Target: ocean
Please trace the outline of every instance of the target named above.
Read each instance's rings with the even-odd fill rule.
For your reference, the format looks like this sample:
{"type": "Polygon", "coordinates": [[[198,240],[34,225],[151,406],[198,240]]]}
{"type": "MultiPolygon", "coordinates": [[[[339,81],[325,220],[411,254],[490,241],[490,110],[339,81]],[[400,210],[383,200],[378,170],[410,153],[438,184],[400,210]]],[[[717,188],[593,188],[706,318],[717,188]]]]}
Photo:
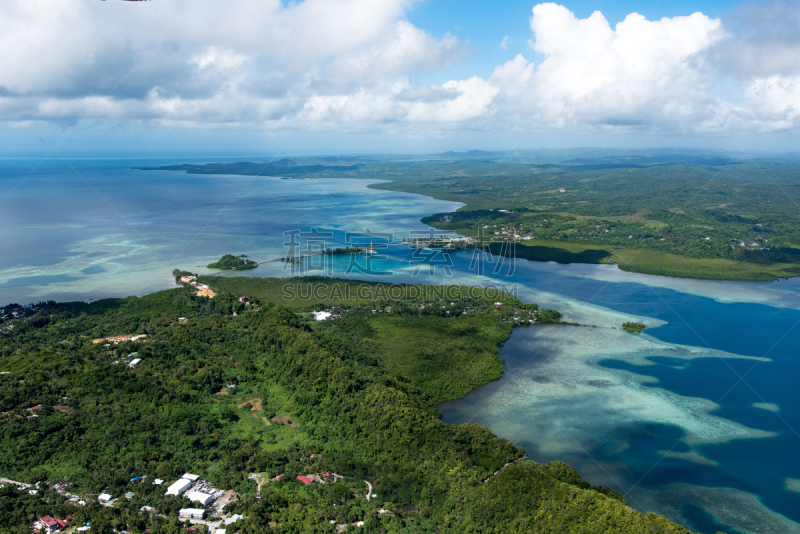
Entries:
{"type": "MultiPolygon", "coordinates": [[[[608,265],[564,265],[497,258],[465,251],[428,258],[397,243],[376,254],[367,270],[344,255],[309,273],[403,282],[493,285],[514,291],[523,300],[563,311],[566,320],[588,326],[519,326],[499,352],[506,368],[502,379],[440,406],[445,422],[475,422],[525,448],[531,460],[542,462],[562,460],[575,467],[586,480],[619,490],[634,508],[662,513],[696,531],[740,533],[800,532],[800,361],[800,280],[743,283],[687,280],[627,273],[608,265]],[[639,321],[649,326],[641,335],[620,330],[625,321],[639,321]]],[[[143,294],[175,286],[171,273],[174,267],[207,274],[206,265],[228,252],[260,261],[284,257],[288,250],[312,252],[321,248],[422,237],[430,229],[418,220],[433,213],[453,211],[461,205],[421,196],[370,189],[366,185],[383,180],[321,179],[291,180],[269,177],[186,175],[182,172],[134,170],[137,166],[171,164],[187,159],[0,160],[0,305],[45,300],[85,300],[143,294]]],[[[248,276],[288,276],[292,271],[277,261],[244,273],[248,276]]]]}

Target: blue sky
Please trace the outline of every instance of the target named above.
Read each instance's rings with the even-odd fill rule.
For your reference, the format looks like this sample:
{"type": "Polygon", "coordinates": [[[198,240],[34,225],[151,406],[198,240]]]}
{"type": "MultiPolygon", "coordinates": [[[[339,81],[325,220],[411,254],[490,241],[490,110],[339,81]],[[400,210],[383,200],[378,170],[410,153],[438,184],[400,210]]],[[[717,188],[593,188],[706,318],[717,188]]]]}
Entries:
{"type": "Polygon", "coordinates": [[[722,2],[581,0],[546,4],[517,0],[490,5],[485,2],[445,0],[308,0],[292,3],[234,0],[223,4],[193,0],[140,3],[82,0],[67,4],[43,0],[7,0],[0,7],[0,155],[107,155],[237,153],[425,152],[435,150],[482,148],[497,150],[551,146],[700,146],[733,150],[794,150],[800,121],[800,10],[793,1],[722,2]]]}
{"type": "MultiPolygon", "coordinates": [[[[449,32],[471,40],[472,52],[466,60],[453,64],[439,72],[420,74],[417,81],[433,83],[458,77],[464,78],[474,75],[489,76],[495,66],[511,59],[517,54],[528,55],[537,62],[542,56],[533,52],[528,44],[532,36],[528,19],[535,2],[515,0],[505,1],[491,8],[484,2],[473,0],[435,0],[423,2],[409,13],[409,20],[439,36],[449,32]],[[505,49],[500,46],[506,36],[510,41],[505,49]]],[[[737,4],[728,1],[702,0],[692,2],[683,0],[621,1],[597,0],[559,2],[581,18],[589,17],[595,11],[601,11],[612,26],[634,12],[646,15],[649,20],[657,20],[666,17],[684,16],[699,11],[713,18],[729,17],[737,4]]]]}

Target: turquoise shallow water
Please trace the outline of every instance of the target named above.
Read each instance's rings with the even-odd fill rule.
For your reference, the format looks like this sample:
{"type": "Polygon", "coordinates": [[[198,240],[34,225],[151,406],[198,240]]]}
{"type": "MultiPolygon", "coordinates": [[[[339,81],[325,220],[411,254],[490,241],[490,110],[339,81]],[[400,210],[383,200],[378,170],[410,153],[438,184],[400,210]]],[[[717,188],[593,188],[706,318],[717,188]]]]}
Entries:
{"type": "MultiPolygon", "coordinates": [[[[518,292],[520,298],[564,311],[566,318],[595,328],[550,326],[517,328],[501,351],[507,369],[502,379],[441,407],[444,421],[480,423],[523,447],[536,461],[565,460],[593,483],[609,485],[626,495],[632,507],[659,512],[702,532],[800,532],[800,434],[800,361],[800,280],[748,283],[690,281],[624,273],[611,266],[541,264],[520,260],[500,266],[466,252],[432,259],[436,274],[432,278],[422,258],[400,245],[389,248],[386,260],[376,259],[375,268],[391,274],[374,278],[402,282],[501,284],[518,292]],[[639,336],[613,328],[630,319],[652,326],[639,336]]],[[[193,176],[180,173],[134,171],[130,167],[162,161],[98,160],[44,163],[26,178],[36,160],[0,160],[0,253],[0,303],[96,298],[144,293],[173,286],[170,271],[176,267],[207,273],[203,266],[225,253],[244,254],[259,260],[282,257],[286,252],[284,231],[318,229],[329,234],[324,246],[340,246],[366,231],[391,233],[394,241],[426,228],[418,219],[428,214],[456,209],[459,205],[418,196],[367,189],[360,180],[288,180],[234,176],[193,176]]],[[[245,274],[252,276],[282,276],[290,274],[275,262],[245,274]]],[[[336,257],[327,273],[345,277],[352,265],[346,257],[336,257]]],[[[313,249],[321,238],[302,239],[299,246],[313,249]]],[[[370,278],[356,269],[348,275],[370,278]]]]}
{"type": "MultiPolygon", "coordinates": [[[[438,201],[427,197],[366,189],[367,181],[327,179],[293,180],[265,177],[187,175],[181,172],[139,171],[131,167],[173,163],[169,160],[99,160],[70,161],[0,160],[0,206],[0,303],[50,298],[61,300],[137,295],[173,286],[170,273],[176,266],[201,273],[211,272],[203,267],[226,253],[247,254],[260,260],[283,257],[286,253],[284,232],[320,226],[328,231],[333,246],[345,245],[347,232],[405,232],[427,228],[419,222],[420,214],[456,209],[460,204],[438,201]]],[[[267,265],[252,274],[276,274],[267,265]]]]}

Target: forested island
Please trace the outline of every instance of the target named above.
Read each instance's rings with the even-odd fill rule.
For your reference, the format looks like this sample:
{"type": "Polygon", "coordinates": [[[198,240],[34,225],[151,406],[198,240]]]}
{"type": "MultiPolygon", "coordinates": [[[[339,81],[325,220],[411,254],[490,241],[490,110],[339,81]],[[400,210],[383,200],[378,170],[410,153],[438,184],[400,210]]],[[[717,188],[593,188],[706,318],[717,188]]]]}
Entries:
{"type": "Polygon", "coordinates": [[[169,166],[160,169],[202,174],[238,174],[308,178],[316,177],[382,179],[371,188],[423,194],[466,204],[456,212],[432,215],[422,221],[430,225],[480,239],[516,242],[517,256],[538,261],[613,263],[627,271],[683,277],[732,280],[769,280],[800,275],[800,163],[794,158],[690,151],[644,150],[611,151],[599,149],[502,153],[476,151],[415,156],[312,157],[281,160],[278,164],[247,163],[169,166]]]}
{"type": "Polygon", "coordinates": [[[516,325],[559,321],[561,315],[488,288],[406,286],[312,278],[270,279],[199,277],[217,293],[214,298],[195,296],[189,283],[144,297],[68,303],[44,302],[25,308],[13,304],[2,309],[9,318],[0,328],[0,475],[18,482],[0,487],[0,532],[26,532],[39,517],[67,518],[71,528],[91,523],[90,532],[183,533],[188,525],[178,519],[178,510],[200,506],[183,496],[165,495],[165,488],[183,476],[195,476],[232,497],[219,517],[210,504],[208,521],[233,518],[227,532],[334,532],[346,526],[348,531],[391,532],[557,532],[686,533],[685,529],[658,516],[632,510],[616,491],[589,485],[570,467],[560,462],[542,465],[524,459],[524,451],[475,424],[443,424],[436,403],[458,397],[500,376],[502,364],[496,353],[516,325]]]}
{"type": "Polygon", "coordinates": [[[637,334],[642,332],[647,327],[643,323],[637,322],[626,322],[622,324],[622,328],[627,332],[631,333],[635,333],[637,334]]]}
{"type": "Polygon", "coordinates": [[[254,269],[258,267],[258,263],[252,260],[247,259],[246,256],[234,256],[230,254],[226,254],[217,261],[206,266],[210,269],[227,270],[233,270],[240,271],[254,269]]]}

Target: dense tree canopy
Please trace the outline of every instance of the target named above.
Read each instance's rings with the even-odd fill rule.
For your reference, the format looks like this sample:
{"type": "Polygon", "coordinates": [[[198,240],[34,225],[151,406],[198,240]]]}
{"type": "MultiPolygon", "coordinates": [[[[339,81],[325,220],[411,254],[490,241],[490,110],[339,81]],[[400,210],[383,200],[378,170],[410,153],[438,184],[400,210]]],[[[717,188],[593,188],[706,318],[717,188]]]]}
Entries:
{"type": "MultiPolygon", "coordinates": [[[[195,472],[219,488],[235,489],[242,497],[226,509],[246,515],[236,526],[237,532],[333,532],[333,525],[363,521],[372,532],[687,532],[663,518],[632,511],[615,491],[591,487],[566,465],[521,461],[495,472],[525,455],[521,449],[474,424],[452,425],[441,422],[436,402],[461,395],[499,375],[496,348],[511,332],[501,315],[441,316],[375,314],[357,311],[336,321],[314,322],[302,312],[263,301],[234,310],[180,288],[138,298],[112,299],[92,303],[41,303],[0,333],[0,401],[0,475],[19,481],[40,484],[37,496],[7,485],[0,490],[0,532],[23,532],[39,515],[74,516],[73,524],[92,523],[92,532],[182,532],[176,510],[190,505],[187,499],[163,495],[164,488],[149,482],[157,477],[172,482],[185,472],[195,472]],[[47,488],[46,483],[71,482],[68,491],[87,500],[85,508],[65,503],[65,496],[47,488]],[[303,485],[295,476],[330,472],[343,476],[335,483],[303,485]],[[113,507],[99,506],[92,495],[105,491],[117,497],[132,490],[133,499],[120,498],[113,507]],[[366,479],[378,497],[365,500],[366,479]],[[289,416],[297,425],[268,423],[289,416]],[[253,472],[266,481],[258,492],[253,472]],[[153,515],[138,511],[144,505],[156,509],[153,515]]],[[[237,300],[222,291],[220,302],[237,300]]]]}

